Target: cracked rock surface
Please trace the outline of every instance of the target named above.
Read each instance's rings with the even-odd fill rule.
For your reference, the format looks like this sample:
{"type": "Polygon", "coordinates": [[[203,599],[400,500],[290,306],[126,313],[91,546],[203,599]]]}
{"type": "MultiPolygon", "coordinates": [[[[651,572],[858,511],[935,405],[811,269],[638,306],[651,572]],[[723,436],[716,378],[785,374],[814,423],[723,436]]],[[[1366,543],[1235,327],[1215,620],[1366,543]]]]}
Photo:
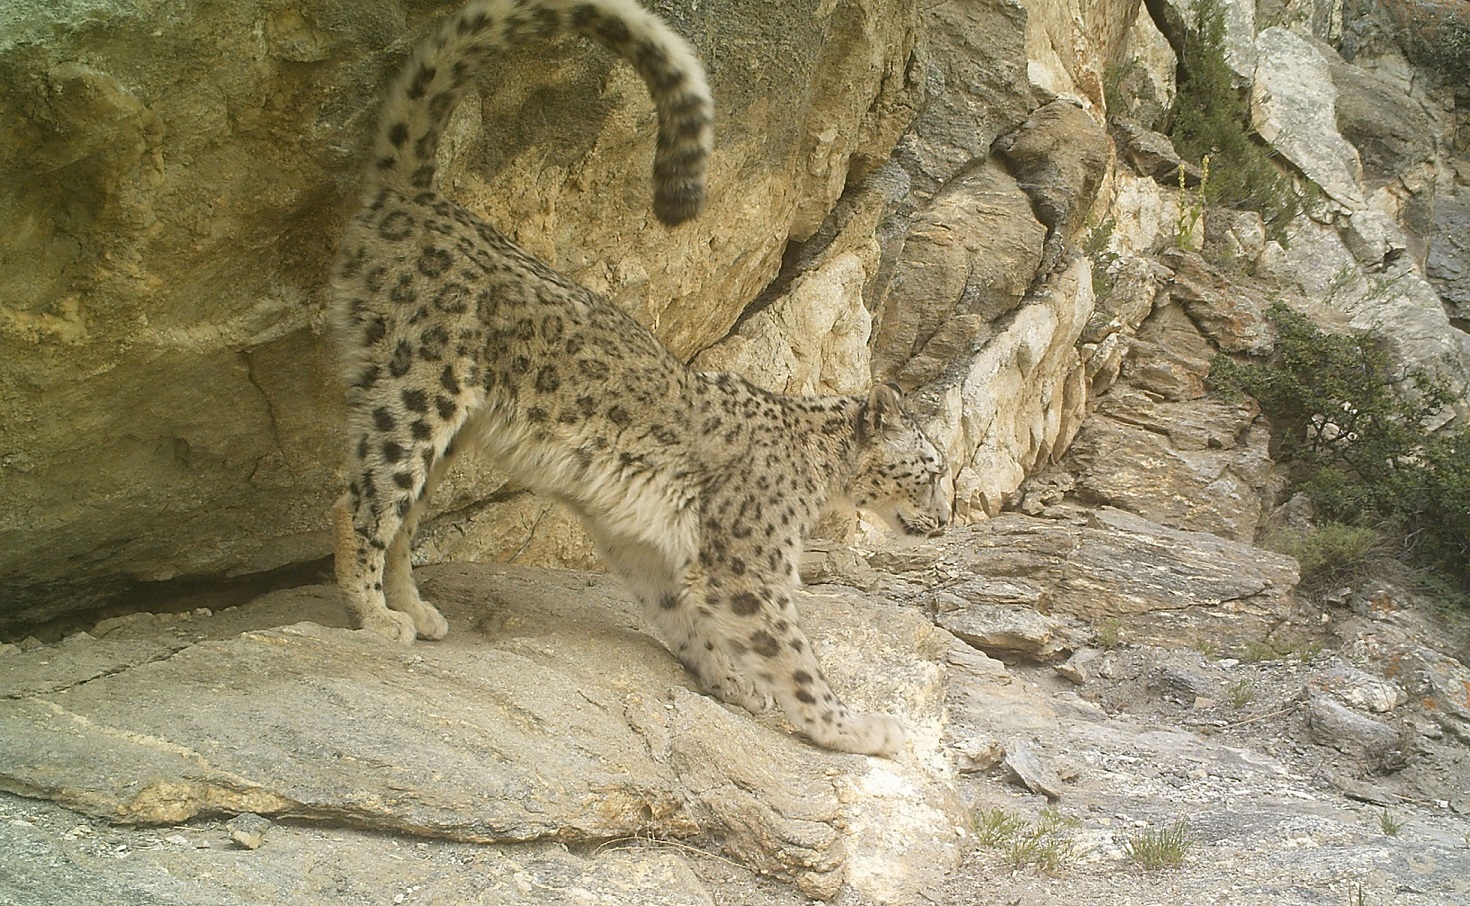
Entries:
{"type": "Polygon", "coordinates": [[[830,754],[796,739],[771,715],[758,720],[691,690],[678,663],[637,627],[637,610],[614,580],[602,575],[479,567],[427,569],[425,587],[457,628],[444,642],[403,647],[340,627],[343,615],[335,590],[318,586],[273,593],[244,608],[172,621],[144,617],[111,622],[103,638],[81,633],[56,646],[11,647],[0,659],[0,787],[118,824],[169,827],[251,813],[282,822],[257,844],[263,854],[296,837],[299,822],[383,833],[395,839],[580,847],[624,839],[694,840],[750,871],[783,879],[805,895],[831,897],[855,865],[879,886],[921,869],[920,855],[942,864],[954,861],[956,810],[934,752],[940,718],[943,634],[914,610],[876,603],[834,586],[807,596],[808,623],[833,681],[856,705],[901,713],[916,729],[917,753],[898,762],[830,754]],[[883,837],[895,826],[911,832],[901,851],[883,837]]]}

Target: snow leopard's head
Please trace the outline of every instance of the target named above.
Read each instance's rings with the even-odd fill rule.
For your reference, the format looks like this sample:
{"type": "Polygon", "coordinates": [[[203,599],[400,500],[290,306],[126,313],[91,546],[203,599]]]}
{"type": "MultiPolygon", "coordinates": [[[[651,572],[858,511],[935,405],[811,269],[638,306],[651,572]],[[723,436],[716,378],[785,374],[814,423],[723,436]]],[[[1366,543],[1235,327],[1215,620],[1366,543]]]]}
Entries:
{"type": "Polygon", "coordinates": [[[908,536],[923,537],[938,535],[950,521],[952,486],[945,457],[905,409],[900,389],[894,383],[874,387],[859,416],[857,435],[859,450],[858,468],[849,490],[849,497],[855,505],[880,517],[894,530],[908,536]]]}

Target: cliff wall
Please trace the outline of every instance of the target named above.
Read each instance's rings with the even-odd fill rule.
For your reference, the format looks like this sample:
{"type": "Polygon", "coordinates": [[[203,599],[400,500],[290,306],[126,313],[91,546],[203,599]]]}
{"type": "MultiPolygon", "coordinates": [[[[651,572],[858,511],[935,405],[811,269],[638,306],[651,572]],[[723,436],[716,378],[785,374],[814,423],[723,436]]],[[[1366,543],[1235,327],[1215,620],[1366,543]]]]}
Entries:
{"type": "MultiPolygon", "coordinates": [[[[968,522],[996,515],[1024,482],[1065,452],[1095,400],[1124,371],[1159,374],[1237,342],[1206,326],[1178,289],[1182,193],[1167,158],[1148,151],[1174,92],[1177,47],[1191,10],[1119,0],[997,0],[921,5],[911,0],[719,0],[698,5],[654,3],[706,58],[720,113],[708,213],[676,231],[658,226],[647,209],[652,111],[633,73],[576,39],[517,51],[494,63],[450,123],[441,170],[447,190],[540,257],[627,308],[695,367],[735,369],[778,391],[857,393],[875,380],[898,380],[956,464],[957,514],[968,522]]],[[[326,513],[339,488],[341,394],[323,324],[325,279],[340,226],[352,207],[379,94],[410,46],[452,3],[156,2],[13,5],[0,34],[0,213],[9,230],[0,260],[0,624],[46,619],[166,580],[246,575],[327,557],[326,513]]],[[[1329,321],[1387,329],[1409,361],[1443,367],[1462,387],[1470,369],[1466,296],[1464,110],[1403,58],[1373,8],[1227,6],[1231,59],[1254,104],[1256,126],[1309,203],[1284,242],[1269,241],[1250,218],[1214,218],[1200,229],[1230,246],[1232,260],[1329,321]]],[[[470,461],[441,490],[417,556],[424,561],[479,559],[586,566],[594,562],[581,534],[563,513],[505,483],[490,463],[470,461]]],[[[1170,393],[1201,394],[1197,375],[1170,393]]]]}

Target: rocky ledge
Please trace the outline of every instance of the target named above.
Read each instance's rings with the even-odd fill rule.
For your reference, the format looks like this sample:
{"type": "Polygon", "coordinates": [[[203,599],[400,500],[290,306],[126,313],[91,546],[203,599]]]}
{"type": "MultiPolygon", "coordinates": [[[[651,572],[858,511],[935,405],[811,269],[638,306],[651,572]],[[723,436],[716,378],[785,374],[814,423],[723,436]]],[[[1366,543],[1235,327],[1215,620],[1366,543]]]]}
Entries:
{"type": "Polygon", "coordinates": [[[1042,515],[1008,514],[926,545],[865,555],[840,545],[814,551],[802,610],[835,684],[860,706],[898,712],[915,728],[913,745],[894,760],[829,754],[793,738],[774,716],[755,717],[698,694],[671,656],[639,629],[635,608],[614,580],[599,574],[463,564],[424,569],[426,586],[455,627],[446,641],[400,648],[346,627],[335,588],[310,586],[273,592],[239,608],[116,618],[50,645],[32,640],[0,650],[0,771],[1,903],[799,903],[813,898],[848,903],[1159,903],[1337,903],[1362,890],[1367,902],[1454,903],[1470,895],[1469,669],[1443,649],[1450,635],[1389,588],[1351,592],[1319,613],[1294,598],[1295,562],[1215,535],[1174,529],[1119,510],[1084,511],[1059,503],[1042,515]],[[1065,862],[1045,869],[982,842],[976,817],[999,809],[1021,821],[1048,814],[1066,830],[1065,862]],[[1189,844],[1180,866],[1148,873],[1127,856],[1137,835],[1182,822],[1189,844]]]}

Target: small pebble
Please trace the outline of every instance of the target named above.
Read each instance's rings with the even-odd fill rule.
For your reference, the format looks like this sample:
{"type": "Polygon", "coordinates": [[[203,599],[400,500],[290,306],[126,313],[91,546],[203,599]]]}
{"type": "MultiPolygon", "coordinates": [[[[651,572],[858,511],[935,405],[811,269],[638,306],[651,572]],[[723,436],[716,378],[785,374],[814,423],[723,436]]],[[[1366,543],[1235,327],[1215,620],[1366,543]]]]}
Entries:
{"type": "Polygon", "coordinates": [[[253,813],[242,813],[227,823],[232,841],[244,848],[252,850],[258,849],[262,845],[266,833],[273,824],[267,819],[253,813]]]}

